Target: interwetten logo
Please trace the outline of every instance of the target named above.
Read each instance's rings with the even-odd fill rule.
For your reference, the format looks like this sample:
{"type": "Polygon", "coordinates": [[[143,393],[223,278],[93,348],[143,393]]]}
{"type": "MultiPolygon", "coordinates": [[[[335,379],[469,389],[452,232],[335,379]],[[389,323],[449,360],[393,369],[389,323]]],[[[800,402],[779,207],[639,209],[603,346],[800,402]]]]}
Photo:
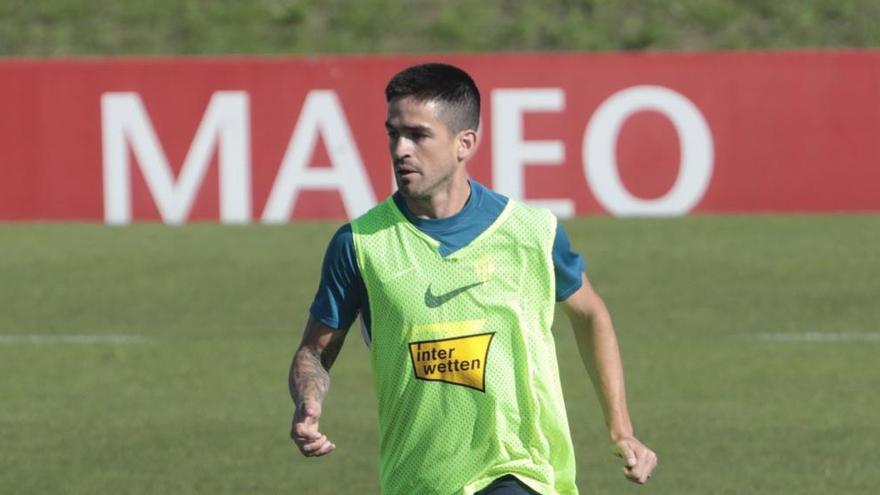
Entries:
{"type": "Polygon", "coordinates": [[[429,381],[438,381],[456,385],[460,385],[485,392],[485,375],[489,348],[495,332],[454,338],[429,341],[414,342],[409,344],[415,375],[419,379],[429,381]]]}

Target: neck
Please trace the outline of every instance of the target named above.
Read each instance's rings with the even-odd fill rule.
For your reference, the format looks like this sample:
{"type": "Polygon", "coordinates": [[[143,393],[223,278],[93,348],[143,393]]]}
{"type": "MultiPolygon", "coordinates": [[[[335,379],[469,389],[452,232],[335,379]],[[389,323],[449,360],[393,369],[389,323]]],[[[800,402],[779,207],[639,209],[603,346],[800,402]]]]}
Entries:
{"type": "Polygon", "coordinates": [[[451,217],[459,212],[463,209],[469,198],[471,193],[471,186],[466,176],[462,179],[454,182],[450,182],[449,186],[441,189],[428,196],[414,198],[405,196],[403,197],[408,208],[413,215],[419,218],[432,219],[439,219],[451,217]]]}

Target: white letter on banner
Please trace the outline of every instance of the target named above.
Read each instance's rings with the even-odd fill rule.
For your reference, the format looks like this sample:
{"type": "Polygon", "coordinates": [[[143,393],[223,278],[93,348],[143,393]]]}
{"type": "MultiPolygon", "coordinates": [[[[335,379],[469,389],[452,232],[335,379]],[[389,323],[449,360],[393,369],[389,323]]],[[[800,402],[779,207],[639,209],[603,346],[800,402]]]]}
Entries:
{"type": "Polygon", "coordinates": [[[106,93],[102,95],[102,125],[105,221],[110,224],[128,224],[131,220],[131,188],[128,143],[143,174],[144,178],[164,222],[175,225],[185,222],[209,165],[214,147],[218,144],[220,218],[225,223],[247,223],[251,216],[250,159],[248,94],[244,92],[221,91],[213,94],[183,164],[176,182],[166,156],[160,144],[140,97],[137,93],[106,93]]]}
{"type": "Polygon", "coordinates": [[[313,90],[307,95],[299,118],[283,159],[279,172],[262,216],[263,223],[282,223],[288,221],[293,209],[298,192],[302,189],[339,190],[347,213],[351,218],[361,215],[377,202],[336,93],[330,90],[313,90]],[[308,168],[308,161],[316,144],[319,131],[323,137],[331,163],[330,168],[308,168]]]}
{"type": "Polygon", "coordinates": [[[602,103],[587,125],[583,141],[584,167],[589,186],[599,202],[611,213],[618,216],[675,216],[687,214],[702,198],[711,180],[713,169],[713,140],[709,126],[698,108],[684,96],[667,88],[656,86],[635,86],[616,93],[602,103]],[[630,116],[641,111],[656,111],[668,117],[672,122],[679,137],[681,161],[676,182],[665,195],[657,199],[645,200],[632,195],[623,184],[618,171],[615,150],[621,127],[630,116]]]}
{"type": "MultiPolygon", "coordinates": [[[[497,191],[514,199],[523,200],[525,195],[524,180],[524,170],[527,165],[561,165],[565,157],[564,145],[559,141],[523,141],[523,114],[527,111],[559,112],[564,109],[564,94],[561,88],[543,88],[541,89],[497,89],[492,91],[492,140],[493,184],[497,191]]],[[[545,199],[543,200],[528,200],[529,203],[548,208],[560,217],[571,217],[574,212],[574,205],[570,199],[545,199]]]]}

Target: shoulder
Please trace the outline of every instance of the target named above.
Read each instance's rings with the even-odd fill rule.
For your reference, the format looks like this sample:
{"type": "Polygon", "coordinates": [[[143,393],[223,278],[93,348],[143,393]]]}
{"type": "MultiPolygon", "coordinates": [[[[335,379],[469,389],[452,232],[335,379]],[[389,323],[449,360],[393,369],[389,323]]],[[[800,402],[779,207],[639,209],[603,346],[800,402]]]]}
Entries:
{"type": "Polygon", "coordinates": [[[555,215],[548,209],[528,204],[520,200],[510,199],[507,204],[503,214],[503,217],[499,223],[499,229],[521,248],[525,248],[539,252],[548,259],[551,257],[558,223],[555,215]]]}
{"type": "Polygon", "coordinates": [[[519,200],[510,199],[509,209],[511,215],[530,227],[531,230],[544,236],[555,237],[558,224],[558,219],[549,209],[529,204],[519,200]]]}
{"type": "Polygon", "coordinates": [[[528,204],[522,201],[508,197],[489,188],[475,181],[471,181],[474,198],[478,201],[480,211],[495,210],[499,215],[503,214],[511,217],[520,224],[518,230],[523,230],[531,232],[545,238],[554,236],[557,224],[557,218],[549,209],[528,204]]]}
{"type": "Polygon", "coordinates": [[[356,278],[358,274],[354,242],[354,238],[351,224],[347,223],[338,228],[328,243],[325,254],[323,265],[324,276],[331,275],[348,279],[356,278]]]}
{"type": "Polygon", "coordinates": [[[510,200],[507,196],[492,190],[477,181],[471,180],[472,192],[473,198],[480,208],[484,210],[493,210],[499,213],[503,210],[510,200]]]}
{"type": "Polygon", "coordinates": [[[482,208],[490,208],[494,207],[500,210],[507,208],[513,213],[552,223],[555,229],[556,217],[549,209],[529,204],[521,200],[513,199],[490,189],[483,185],[471,180],[475,197],[478,199],[482,208]]]}
{"type": "Polygon", "coordinates": [[[352,223],[346,223],[338,228],[331,238],[328,245],[328,253],[331,249],[336,250],[343,249],[347,246],[353,245],[353,238],[352,223]]]}
{"type": "Polygon", "coordinates": [[[350,222],[350,234],[360,234],[372,231],[385,226],[396,221],[397,216],[394,212],[397,208],[394,203],[393,196],[390,196],[383,201],[377,204],[367,211],[350,222]]]}

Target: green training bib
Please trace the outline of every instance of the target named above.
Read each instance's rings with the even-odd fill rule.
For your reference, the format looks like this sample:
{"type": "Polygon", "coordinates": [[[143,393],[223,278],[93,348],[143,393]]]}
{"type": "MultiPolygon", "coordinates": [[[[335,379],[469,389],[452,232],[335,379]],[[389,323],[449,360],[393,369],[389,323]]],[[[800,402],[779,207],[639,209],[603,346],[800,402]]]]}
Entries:
{"type": "Polygon", "coordinates": [[[371,360],[379,413],[380,453],[380,481],[383,495],[472,494],[502,475],[513,474],[541,494],[576,494],[574,457],[559,379],[552,329],[555,285],[552,255],[557,220],[550,212],[510,200],[498,219],[471,243],[448,256],[440,256],[438,242],[412,226],[390,198],[351,223],[358,265],[366,286],[371,312],[371,360]]]}

